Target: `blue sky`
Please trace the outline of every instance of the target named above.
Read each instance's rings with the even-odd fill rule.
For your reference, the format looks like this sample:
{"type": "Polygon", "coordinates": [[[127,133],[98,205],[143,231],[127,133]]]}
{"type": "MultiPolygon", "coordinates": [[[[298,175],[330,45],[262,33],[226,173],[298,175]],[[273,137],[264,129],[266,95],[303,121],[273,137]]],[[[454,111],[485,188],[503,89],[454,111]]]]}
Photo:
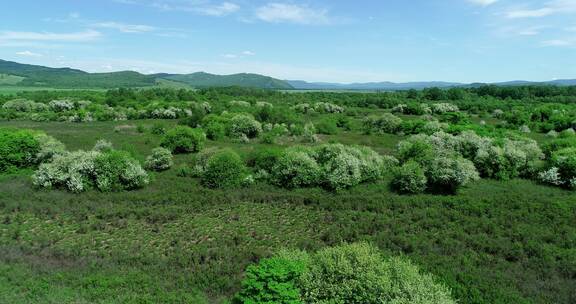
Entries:
{"type": "Polygon", "coordinates": [[[68,66],[94,72],[134,70],[144,73],[187,73],[201,71],[222,74],[245,72],[260,73],[284,79],[301,79],[311,81],[348,82],[393,81],[399,82],[435,80],[469,82],[491,82],[521,79],[538,81],[576,77],[576,0],[330,0],[274,0],[270,1],[228,0],[59,0],[43,1],[19,0],[4,3],[0,15],[0,59],[58,67],[68,66]]]}

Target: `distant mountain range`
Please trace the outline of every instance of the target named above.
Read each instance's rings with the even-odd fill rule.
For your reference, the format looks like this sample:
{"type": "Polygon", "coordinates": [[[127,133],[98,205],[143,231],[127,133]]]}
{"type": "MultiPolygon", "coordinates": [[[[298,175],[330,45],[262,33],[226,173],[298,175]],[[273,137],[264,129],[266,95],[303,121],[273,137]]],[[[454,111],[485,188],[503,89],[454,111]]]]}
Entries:
{"type": "MultiPolygon", "coordinates": [[[[52,68],[0,60],[0,86],[27,86],[53,88],[83,88],[90,89],[94,88],[143,87],[163,86],[191,88],[223,87],[234,86],[260,88],[264,89],[297,90],[355,90],[372,91],[377,90],[388,91],[414,89],[422,89],[434,87],[444,88],[457,87],[474,87],[484,85],[484,83],[475,83],[471,84],[439,81],[397,83],[387,82],[352,83],[348,84],[321,82],[308,82],[300,80],[282,80],[262,75],[245,73],[229,75],[216,75],[203,72],[188,74],[157,74],[147,75],[132,71],[125,71],[105,73],[92,73],[70,68],[52,68]]],[[[576,79],[567,79],[544,82],[516,81],[493,83],[491,84],[501,86],[540,85],[556,85],[561,86],[576,85],[576,79]]]]}
{"type": "Polygon", "coordinates": [[[347,84],[318,82],[309,82],[298,80],[287,80],[286,82],[296,89],[303,90],[376,90],[389,91],[415,89],[422,89],[436,87],[440,88],[463,87],[476,87],[488,84],[500,86],[512,86],[535,85],[546,85],[569,86],[576,85],[576,79],[568,79],[564,80],[557,80],[544,82],[514,81],[494,83],[476,83],[468,84],[464,83],[432,81],[428,82],[408,82],[404,83],[382,82],[356,83],[347,84]]]}

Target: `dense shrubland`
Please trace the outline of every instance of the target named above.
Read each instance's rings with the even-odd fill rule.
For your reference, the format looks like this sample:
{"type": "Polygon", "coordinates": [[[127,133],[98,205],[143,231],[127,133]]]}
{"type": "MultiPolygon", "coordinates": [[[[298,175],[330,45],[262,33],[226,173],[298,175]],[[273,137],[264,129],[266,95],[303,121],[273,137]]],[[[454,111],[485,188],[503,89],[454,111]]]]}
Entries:
{"type": "Polygon", "coordinates": [[[572,303],[574,223],[573,192],[576,187],[575,91],[571,88],[482,88],[375,93],[289,93],[233,88],[192,91],[174,89],[48,92],[33,92],[0,98],[0,116],[4,125],[47,130],[47,134],[26,129],[0,129],[0,175],[11,174],[0,181],[0,218],[7,230],[0,231],[3,244],[31,243],[24,251],[55,259],[78,255],[99,267],[113,256],[116,272],[137,265],[139,273],[116,280],[81,283],[84,289],[103,284],[146,290],[156,285],[155,276],[167,282],[156,290],[155,302],[180,302],[183,289],[195,294],[197,287],[208,294],[211,302],[220,303],[233,297],[240,302],[313,302],[372,303],[376,294],[401,302],[442,303],[572,303]],[[355,245],[324,249],[337,244],[369,240],[379,246],[355,245]],[[351,300],[341,282],[348,280],[358,297],[351,300]],[[435,280],[409,263],[407,257],[389,258],[390,254],[408,256],[419,268],[434,274],[435,280]],[[30,214],[38,217],[39,228],[31,229],[30,214]],[[66,190],[71,194],[32,188],[66,190]],[[148,280],[139,277],[143,272],[154,278],[148,280]],[[165,299],[158,295],[178,291],[165,299]],[[306,249],[285,251],[282,247],[306,249]],[[46,227],[47,233],[34,235],[46,227]]]}
{"type": "Polygon", "coordinates": [[[303,251],[294,251],[284,250],[269,258],[261,260],[258,264],[249,266],[246,271],[246,277],[242,283],[242,289],[234,299],[233,303],[347,303],[354,304],[399,303],[428,304],[445,304],[456,303],[452,298],[448,289],[434,280],[430,275],[421,273],[419,269],[404,258],[394,257],[385,257],[374,247],[364,243],[327,248],[311,254],[303,251]]]}

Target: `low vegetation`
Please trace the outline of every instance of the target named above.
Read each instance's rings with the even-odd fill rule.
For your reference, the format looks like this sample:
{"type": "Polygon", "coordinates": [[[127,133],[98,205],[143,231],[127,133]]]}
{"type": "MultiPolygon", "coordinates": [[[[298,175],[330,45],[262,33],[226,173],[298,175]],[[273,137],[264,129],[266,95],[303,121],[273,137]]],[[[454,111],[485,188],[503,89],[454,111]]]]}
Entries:
{"type": "Polygon", "coordinates": [[[502,87],[482,86],[478,88],[367,93],[288,93],[241,88],[202,89],[195,91],[180,89],[117,89],[106,91],[42,91],[0,97],[0,302],[19,303],[39,302],[218,303],[439,303],[574,303],[576,227],[574,196],[576,188],[576,109],[572,101],[576,94],[573,87],[502,87]]]}

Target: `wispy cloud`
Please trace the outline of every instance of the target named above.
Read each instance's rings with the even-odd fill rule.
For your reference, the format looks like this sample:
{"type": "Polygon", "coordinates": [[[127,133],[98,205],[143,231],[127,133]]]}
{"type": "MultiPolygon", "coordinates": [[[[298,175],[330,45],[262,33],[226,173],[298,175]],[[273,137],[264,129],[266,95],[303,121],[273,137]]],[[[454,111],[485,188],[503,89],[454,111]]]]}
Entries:
{"type": "Polygon", "coordinates": [[[326,9],[314,9],[305,5],[288,4],[280,3],[269,3],[256,9],[256,17],[263,21],[273,23],[290,23],[307,25],[316,24],[330,24],[331,20],[326,9]]]}
{"type": "Polygon", "coordinates": [[[222,55],[223,58],[230,59],[234,59],[246,57],[250,56],[254,56],[257,55],[253,52],[248,50],[244,51],[243,51],[237,54],[235,53],[230,53],[222,55]]]}
{"type": "Polygon", "coordinates": [[[92,41],[96,40],[102,36],[100,32],[92,30],[87,30],[80,32],[63,33],[41,32],[30,32],[8,31],[0,31],[0,41],[40,41],[63,42],[83,42],[92,41]]]}
{"type": "Polygon", "coordinates": [[[523,9],[518,9],[509,11],[505,14],[507,18],[515,19],[520,18],[536,18],[549,16],[559,14],[569,14],[576,13],[576,1],[572,0],[556,0],[545,3],[543,6],[537,8],[523,9]]]}
{"type": "Polygon", "coordinates": [[[542,46],[551,47],[576,47],[576,39],[554,39],[550,40],[542,41],[542,46]]]}
{"type": "Polygon", "coordinates": [[[469,2],[476,5],[483,6],[489,6],[493,4],[494,4],[500,0],[466,0],[469,2]]]}
{"type": "Polygon", "coordinates": [[[225,16],[233,13],[239,10],[240,6],[236,4],[228,2],[224,2],[224,3],[217,5],[207,6],[195,8],[197,9],[195,10],[202,14],[210,16],[225,16]]]}
{"type": "Polygon", "coordinates": [[[165,11],[177,11],[190,12],[202,15],[220,17],[229,15],[239,11],[241,7],[238,4],[226,1],[219,3],[214,3],[208,0],[115,0],[116,2],[124,4],[141,5],[150,7],[165,11]]]}
{"type": "Polygon", "coordinates": [[[103,28],[114,29],[124,33],[139,33],[155,31],[158,28],[151,26],[147,25],[131,24],[110,21],[108,22],[91,23],[91,27],[103,28]]]}
{"type": "Polygon", "coordinates": [[[28,51],[24,51],[16,52],[16,55],[20,56],[29,57],[43,57],[43,55],[41,54],[32,52],[27,50],[28,51]]]}

